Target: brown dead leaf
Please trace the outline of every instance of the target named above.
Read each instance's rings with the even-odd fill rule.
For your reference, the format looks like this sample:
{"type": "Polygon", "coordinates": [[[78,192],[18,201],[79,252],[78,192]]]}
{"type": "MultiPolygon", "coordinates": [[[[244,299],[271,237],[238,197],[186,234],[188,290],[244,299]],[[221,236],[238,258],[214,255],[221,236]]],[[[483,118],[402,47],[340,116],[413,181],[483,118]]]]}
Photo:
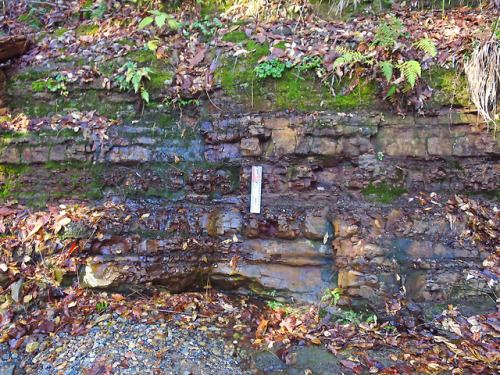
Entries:
{"type": "Polygon", "coordinates": [[[261,339],[263,338],[266,331],[267,330],[268,320],[263,319],[260,323],[256,330],[256,334],[255,334],[257,339],[261,339]]]}
{"type": "Polygon", "coordinates": [[[112,294],[111,297],[112,298],[116,301],[120,301],[125,300],[125,297],[119,294],[112,294]]]}
{"type": "Polygon", "coordinates": [[[193,68],[199,65],[203,60],[205,56],[206,50],[205,48],[201,48],[196,54],[189,62],[190,69],[191,68],[193,68]]]}

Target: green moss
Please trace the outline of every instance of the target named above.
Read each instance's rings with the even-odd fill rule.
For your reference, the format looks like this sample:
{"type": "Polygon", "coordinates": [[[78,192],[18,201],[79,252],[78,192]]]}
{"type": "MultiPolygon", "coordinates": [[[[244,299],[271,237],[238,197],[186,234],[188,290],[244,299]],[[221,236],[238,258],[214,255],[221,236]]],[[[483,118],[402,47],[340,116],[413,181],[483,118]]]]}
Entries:
{"type": "Polygon", "coordinates": [[[262,99],[261,95],[263,86],[261,81],[255,80],[254,71],[255,67],[261,58],[269,54],[269,43],[260,44],[250,41],[247,45],[247,50],[251,52],[245,58],[239,59],[229,57],[224,60],[221,67],[214,73],[214,80],[224,88],[227,92],[236,96],[241,100],[248,102],[252,101],[252,87],[253,85],[254,96],[253,94],[254,103],[262,99]]]}
{"type": "Polygon", "coordinates": [[[47,79],[49,80],[39,80],[32,82],[31,87],[33,92],[43,92],[47,91],[49,87],[55,87],[56,84],[57,86],[57,82],[52,78],[47,79]]]}
{"type": "Polygon", "coordinates": [[[76,34],[77,36],[90,35],[95,35],[99,32],[100,26],[98,25],[86,24],[82,24],[76,28],[76,34]]]}
{"type": "Polygon", "coordinates": [[[45,163],[45,168],[49,170],[63,170],[67,168],[67,165],[61,163],[57,163],[50,161],[49,161],[45,163]]]}
{"type": "Polygon", "coordinates": [[[13,78],[13,81],[22,82],[26,82],[35,81],[43,78],[47,78],[50,74],[45,71],[40,71],[30,70],[26,73],[23,73],[18,75],[13,78]]]}
{"type": "Polygon", "coordinates": [[[0,186],[0,199],[4,199],[10,197],[13,189],[14,187],[14,185],[12,181],[8,180],[6,183],[0,186]]]}
{"type": "Polygon", "coordinates": [[[386,182],[382,182],[379,187],[375,187],[372,183],[366,188],[361,191],[364,196],[375,195],[378,197],[379,202],[387,203],[407,192],[407,189],[403,187],[399,187],[393,184],[392,186],[388,186],[386,182]]]}
{"type": "Polygon", "coordinates": [[[135,42],[129,39],[122,39],[118,41],[118,44],[124,45],[135,46],[136,44],[135,42]]]}
{"type": "Polygon", "coordinates": [[[131,52],[126,55],[126,58],[134,62],[136,62],[141,64],[148,63],[152,63],[156,61],[157,61],[157,59],[154,53],[150,50],[136,50],[131,52]]]}
{"type": "Polygon", "coordinates": [[[13,176],[19,176],[23,174],[29,173],[32,169],[30,167],[23,164],[11,164],[7,165],[0,165],[0,173],[6,174],[12,177],[13,176]]]}
{"type": "Polygon", "coordinates": [[[244,30],[236,30],[231,32],[230,32],[223,36],[222,40],[228,42],[236,43],[240,43],[244,41],[249,41],[249,40],[244,30]]]}
{"type": "Polygon", "coordinates": [[[452,104],[460,106],[468,106],[470,101],[469,97],[467,80],[465,74],[458,74],[455,69],[449,69],[438,67],[423,72],[422,77],[429,85],[434,91],[432,96],[427,102],[432,106],[443,106],[452,104]]]}
{"type": "Polygon", "coordinates": [[[32,169],[29,167],[24,165],[18,164],[12,164],[8,165],[0,165],[0,173],[5,179],[5,183],[0,186],[0,199],[3,199],[16,197],[15,190],[19,186],[18,179],[20,175],[28,173],[32,169]]]}
{"type": "Polygon", "coordinates": [[[286,45],[285,41],[282,41],[280,42],[276,45],[273,47],[279,48],[285,51],[286,49],[286,45]]]}
{"type": "Polygon", "coordinates": [[[69,29],[70,28],[60,28],[56,30],[55,29],[54,34],[59,37],[60,37],[64,35],[69,29]]]}
{"type": "Polygon", "coordinates": [[[165,87],[165,81],[169,81],[173,79],[173,74],[174,73],[162,71],[164,72],[156,72],[150,75],[151,80],[150,81],[146,81],[146,89],[148,89],[157,90],[165,87]]]}
{"type": "MultiPolygon", "coordinates": [[[[281,78],[272,78],[260,79],[255,75],[254,70],[260,59],[269,54],[269,45],[248,41],[246,48],[250,53],[246,56],[239,59],[228,57],[222,62],[221,67],[214,73],[214,81],[237,100],[249,105],[251,102],[256,110],[277,110],[294,108],[306,111],[312,111],[320,109],[347,110],[371,109],[381,106],[381,102],[376,100],[378,92],[376,82],[362,81],[346,94],[342,95],[353,83],[347,79],[335,83],[333,88],[337,95],[333,96],[313,71],[301,72],[294,68],[284,70],[281,78]]],[[[277,47],[284,48],[284,44],[277,47]]]]}
{"type": "MultiPolygon", "coordinates": [[[[285,70],[282,78],[278,79],[273,79],[275,88],[276,96],[277,109],[282,109],[295,108],[306,111],[318,110],[320,108],[342,110],[346,110],[361,109],[373,107],[375,101],[377,90],[376,85],[371,82],[363,82],[359,84],[349,93],[343,96],[339,95],[335,98],[328,89],[319,80],[314,72],[307,72],[299,74],[296,69],[285,70]]],[[[348,87],[350,83],[346,80],[345,82],[336,83],[335,88],[335,92],[341,92],[343,87],[348,87]]]]}

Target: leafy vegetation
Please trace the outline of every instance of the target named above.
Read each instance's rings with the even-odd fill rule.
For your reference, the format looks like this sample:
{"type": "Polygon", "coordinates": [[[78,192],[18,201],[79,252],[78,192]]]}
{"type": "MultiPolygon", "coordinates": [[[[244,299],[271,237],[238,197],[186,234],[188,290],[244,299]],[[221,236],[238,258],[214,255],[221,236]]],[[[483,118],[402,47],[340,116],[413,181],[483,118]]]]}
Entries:
{"type": "Polygon", "coordinates": [[[255,69],[255,71],[258,77],[264,79],[270,76],[276,78],[281,78],[284,70],[292,66],[290,62],[284,63],[279,60],[275,58],[268,61],[264,61],[259,64],[255,69]]]}
{"type": "Polygon", "coordinates": [[[137,63],[127,62],[118,70],[118,74],[115,78],[120,85],[120,89],[127,91],[132,89],[136,94],[139,93],[141,98],[147,103],[149,103],[150,97],[148,92],[144,85],[144,79],[151,80],[149,74],[153,73],[152,69],[145,67],[138,68],[137,63]]]}
{"type": "Polygon", "coordinates": [[[150,25],[154,22],[158,28],[162,28],[167,25],[170,29],[175,30],[179,28],[180,24],[176,20],[166,13],[160,11],[150,10],[149,13],[154,16],[146,16],[139,24],[137,28],[142,29],[150,25]]]}

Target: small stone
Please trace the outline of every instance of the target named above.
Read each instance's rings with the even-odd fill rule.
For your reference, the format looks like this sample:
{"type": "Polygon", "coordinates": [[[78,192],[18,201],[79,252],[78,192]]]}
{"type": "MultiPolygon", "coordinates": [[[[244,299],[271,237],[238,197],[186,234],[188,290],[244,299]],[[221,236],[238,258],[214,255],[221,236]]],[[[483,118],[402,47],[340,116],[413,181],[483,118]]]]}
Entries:
{"type": "Polygon", "coordinates": [[[11,366],[1,369],[0,370],[0,375],[12,375],[14,371],[15,367],[16,366],[12,365],[11,366]]]}
{"type": "Polygon", "coordinates": [[[40,343],[35,341],[30,343],[26,346],[26,351],[27,353],[31,353],[35,351],[40,345],[40,343]]]}

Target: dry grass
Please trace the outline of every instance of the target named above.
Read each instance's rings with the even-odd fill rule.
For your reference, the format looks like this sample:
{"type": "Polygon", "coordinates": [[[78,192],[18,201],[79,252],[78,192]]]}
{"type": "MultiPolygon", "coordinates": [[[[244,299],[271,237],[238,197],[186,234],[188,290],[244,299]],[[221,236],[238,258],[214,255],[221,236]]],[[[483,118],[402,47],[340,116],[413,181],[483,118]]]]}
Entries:
{"type": "Polygon", "coordinates": [[[246,17],[252,17],[258,19],[264,19],[266,20],[284,18],[299,15],[302,17],[305,10],[310,8],[310,4],[308,0],[235,0],[226,12],[226,15],[238,15],[246,17]]]}
{"type": "Polygon", "coordinates": [[[465,71],[468,79],[470,96],[477,108],[479,113],[488,124],[493,122],[495,133],[497,126],[496,120],[497,102],[497,97],[500,80],[500,50],[497,38],[493,38],[483,44],[477,46],[474,50],[469,60],[465,65],[465,71]]]}
{"type": "Polygon", "coordinates": [[[359,2],[359,0],[335,0],[332,5],[330,11],[333,10],[335,11],[335,15],[343,14],[342,13],[346,7],[347,8],[351,3],[354,7],[354,9],[356,9],[359,2]]]}

